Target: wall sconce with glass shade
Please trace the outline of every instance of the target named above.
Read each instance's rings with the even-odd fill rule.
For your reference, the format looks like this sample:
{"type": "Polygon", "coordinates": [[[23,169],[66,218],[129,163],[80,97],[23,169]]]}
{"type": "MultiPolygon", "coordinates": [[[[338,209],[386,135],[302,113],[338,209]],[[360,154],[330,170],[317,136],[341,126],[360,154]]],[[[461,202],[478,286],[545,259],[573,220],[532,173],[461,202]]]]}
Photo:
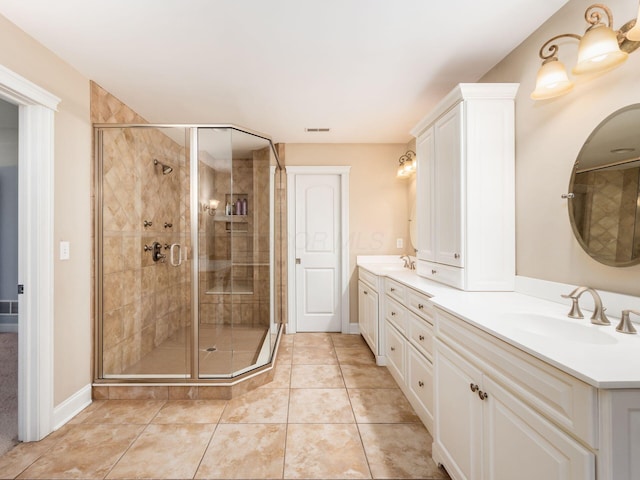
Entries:
{"type": "Polygon", "coordinates": [[[416,152],[409,150],[398,159],[399,165],[397,172],[397,178],[408,178],[415,172],[416,168],[416,152]]]}
{"type": "Polygon", "coordinates": [[[552,98],[565,94],[573,89],[573,83],[569,78],[567,71],[563,63],[559,61],[557,55],[559,48],[555,41],[562,38],[572,38],[579,41],[577,60],[576,64],[572,71],[574,75],[601,73],[612,69],[622,64],[627,59],[628,54],[640,47],[640,7],[638,11],[638,18],[630,20],[615,32],[612,27],[613,21],[612,11],[605,5],[601,4],[592,4],[585,12],[585,19],[589,24],[583,36],[570,33],[561,34],[553,37],[545,42],[540,50],[539,55],[543,62],[537,74],[535,90],[531,94],[532,100],[540,100],[552,98]],[[606,16],[607,24],[603,23],[603,16],[606,16]]]}
{"type": "Polygon", "coordinates": [[[216,215],[216,211],[219,205],[219,200],[211,199],[208,203],[204,203],[202,207],[203,211],[207,212],[210,216],[214,216],[216,215]]]}

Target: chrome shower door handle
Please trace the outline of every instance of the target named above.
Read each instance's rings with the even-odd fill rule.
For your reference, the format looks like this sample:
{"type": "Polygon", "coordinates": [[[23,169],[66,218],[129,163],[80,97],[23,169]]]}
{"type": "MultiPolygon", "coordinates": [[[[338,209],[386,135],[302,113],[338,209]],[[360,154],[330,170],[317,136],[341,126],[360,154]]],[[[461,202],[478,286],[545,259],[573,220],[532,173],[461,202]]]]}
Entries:
{"type": "Polygon", "coordinates": [[[170,262],[172,266],[176,267],[181,265],[182,261],[181,249],[181,245],[177,243],[173,243],[175,244],[171,244],[170,251],[170,262]],[[176,258],[176,250],[177,252],[177,261],[176,258]]]}

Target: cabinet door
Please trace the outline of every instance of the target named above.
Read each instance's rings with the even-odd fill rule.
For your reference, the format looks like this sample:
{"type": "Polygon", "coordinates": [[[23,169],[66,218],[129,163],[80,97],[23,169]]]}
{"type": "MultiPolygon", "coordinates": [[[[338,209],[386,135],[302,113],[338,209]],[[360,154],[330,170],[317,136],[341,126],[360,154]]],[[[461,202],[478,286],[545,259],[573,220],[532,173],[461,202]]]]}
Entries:
{"type": "Polygon", "coordinates": [[[378,327],[378,294],[360,280],[358,283],[358,319],[360,331],[375,355],[378,355],[377,335],[378,327]]]}
{"type": "Polygon", "coordinates": [[[399,384],[403,384],[405,381],[405,356],[406,342],[404,338],[390,322],[385,321],[386,349],[387,367],[392,375],[399,384]]]}
{"type": "Polygon", "coordinates": [[[408,345],[408,352],[407,377],[407,384],[410,394],[409,396],[416,412],[422,420],[429,431],[433,433],[433,367],[431,362],[420,353],[412,345],[408,345]]]}
{"type": "Polygon", "coordinates": [[[463,167],[463,106],[461,102],[435,122],[435,182],[434,189],[435,195],[434,224],[438,226],[434,231],[435,237],[435,261],[449,265],[460,267],[464,266],[463,249],[464,232],[462,227],[463,215],[462,210],[463,206],[461,197],[464,190],[463,167]]]}
{"type": "Polygon", "coordinates": [[[422,260],[435,261],[434,240],[433,206],[434,188],[434,154],[435,156],[434,128],[432,127],[422,134],[416,139],[417,169],[416,207],[417,215],[417,257],[422,260]]]}
{"type": "Polygon", "coordinates": [[[445,466],[450,475],[458,480],[482,479],[482,411],[483,403],[479,398],[477,389],[482,389],[481,380],[482,376],[480,371],[437,339],[434,354],[434,419],[435,427],[434,458],[445,466]]]}
{"type": "Polygon", "coordinates": [[[595,455],[494,382],[489,377],[485,377],[482,382],[488,396],[483,402],[485,413],[483,449],[484,453],[484,478],[495,480],[538,480],[543,479],[566,480],[593,480],[595,476],[595,455]]]}

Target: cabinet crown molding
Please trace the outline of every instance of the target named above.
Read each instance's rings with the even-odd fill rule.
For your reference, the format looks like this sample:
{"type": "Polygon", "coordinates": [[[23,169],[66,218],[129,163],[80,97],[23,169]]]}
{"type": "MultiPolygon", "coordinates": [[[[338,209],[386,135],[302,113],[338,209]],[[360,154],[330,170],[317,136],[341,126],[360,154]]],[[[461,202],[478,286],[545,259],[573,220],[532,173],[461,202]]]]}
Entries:
{"type": "Polygon", "coordinates": [[[520,83],[462,83],[457,85],[409,132],[416,137],[418,136],[454,105],[464,100],[481,99],[494,99],[514,100],[519,87],[520,83]]]}

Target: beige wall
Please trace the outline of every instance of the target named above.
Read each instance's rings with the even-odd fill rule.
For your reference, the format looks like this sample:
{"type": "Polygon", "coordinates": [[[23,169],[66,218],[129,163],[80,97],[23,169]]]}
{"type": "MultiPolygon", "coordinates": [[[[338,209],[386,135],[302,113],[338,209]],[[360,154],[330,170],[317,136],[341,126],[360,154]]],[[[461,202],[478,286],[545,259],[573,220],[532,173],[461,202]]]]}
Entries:
{"type": "Polygon", "coordinates": [[[90,199],[91,129],[89,114],[89,81],[70,66],[23,32],[5,18],[0,16],[0,55],[0,64],[13,71],[62,99],[55,117],[54,240],[53,251],[57,253],[59,240],[70,241],[70,260],[62,262],[56,258],[54,265],[54,405],[58,404],[87,384],[91,382],[91,365],[90,271],[91,249],[90,199]]]}
{"type": "Polygon", "coordinates": [[[286,166],[351,166],[349,192],[350,209],[349,214],[349,243],[350,263],[349,267],[350,289],[350,319],[352,323],[357,323],[357,282],[356,255],[400,255],[412,251],[409,246],[408,220],[409,216],[407,192],[408,181],[396,178],[398,159],[406,150],[406,144],[286,144],[286,166]],[[405,249],[396,249],[396,240],[399,236],[404,239],[405,249]]]}
{"type": "MultiPolygon", "coordinates": [[[[627,105],[640,102],[640,51],[631,54],[627,62],[617,69],[589,81],[578,81],[573,92],[562,97],[545,101],[535,102],[528,97],[534,87],[536,72],[539,67],[538,50],[546,40],[557,34],[568,32],[582,34],[585,28],[584,11],[592,2],[584,0],[573,0],[568,4],[484,77],[482,82],[521,82],[516,101],[516,195],[517,271],[519,275],[554,281],[591,286],[600,289],[640,296],[640,266],[621,268],[608,267],[595,261],[584,252],[575,238],[569,223],[566,201],[559,196],[567,191],[573,164],[585,140],[600,121],[616,110],[627,105]]],[[[606,3],[614,13],[614,27],[618,28],[637,14],[637,2],[626,0],[611,0],[606,3]]],[[[560,42],[559,58],[570,68],[575,64],[577,42],[571,40],[560,42]]]]}

